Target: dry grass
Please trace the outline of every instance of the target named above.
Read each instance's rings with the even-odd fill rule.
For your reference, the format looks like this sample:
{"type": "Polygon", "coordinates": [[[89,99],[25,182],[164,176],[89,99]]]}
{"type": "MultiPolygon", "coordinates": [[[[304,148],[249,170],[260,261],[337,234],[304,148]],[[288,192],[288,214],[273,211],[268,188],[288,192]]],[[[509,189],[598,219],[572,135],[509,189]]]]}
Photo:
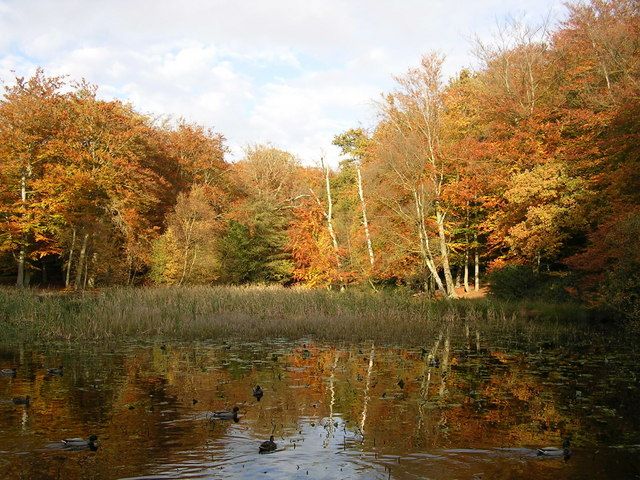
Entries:
{"type": "Polygon", "coordinates": [[[358,341],[369,340],[390,344],[420,344],[447,326],[466,324],[487,333],[505,333],[531,338],[569,338],[583,333],[585,328],[584,312],[575,306],[557,306],[496,303],[486,299],[449,301],[433,301],[404,294],[349,291],[342,293],[324,290],[290,289],[279,287],[201,287],[117,288],[77,295],[10,289],[0,289],[0,340],[69,340],[142,339],[156,338],[177,339],[239,338],[251,340],[273,337],[298,338],[307,337],[335,341],[358,341]]]}

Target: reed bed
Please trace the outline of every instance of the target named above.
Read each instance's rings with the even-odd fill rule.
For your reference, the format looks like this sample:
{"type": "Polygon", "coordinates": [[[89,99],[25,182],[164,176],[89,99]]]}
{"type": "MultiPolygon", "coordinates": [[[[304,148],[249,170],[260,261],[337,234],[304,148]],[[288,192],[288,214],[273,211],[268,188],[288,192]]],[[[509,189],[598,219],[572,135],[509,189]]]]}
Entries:
{"type": "Polygon", "coordinates": [[[574,305],[517,304],[501,303],[485,299],[476,300],[436,301],[397,292],[330,291],[263,286],[240,287],[226,286],[195,286],[189,287],[117,288],[75,294],[30,290],[0,289],[0,341],[55,340],[162,339],[196,340],[238,338],[245,340],[257,340],[267,338],[284,338],[295,339],[309,337],[320,340],[357,342],[367,340],[388,344],[420,344],[445,329],[463,331],[462,325],[489,333],[507,333],[528,338],[568,339],[583,335],[590,327],[584,310],[574,305]]]}

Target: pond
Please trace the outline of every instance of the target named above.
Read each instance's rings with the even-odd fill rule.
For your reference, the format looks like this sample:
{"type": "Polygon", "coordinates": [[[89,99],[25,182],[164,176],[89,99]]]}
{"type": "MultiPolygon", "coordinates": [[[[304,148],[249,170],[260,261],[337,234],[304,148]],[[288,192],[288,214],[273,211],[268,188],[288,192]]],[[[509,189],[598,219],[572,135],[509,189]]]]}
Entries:
{"type": "Polygon", "coordinates": [[[0,376],[0,478],[233,478],[526,479],[640,478],[640,403],[638,399],[639,354],[634,347],[610,349],[606,340],[578,342],[563,346],[512,340],[486,341],[479,332],[467,331],[452,335],[437,333],[430,344],[415,348],[360,344],[327,345],[308,340],[297,341],[166,343],[91,345],[7,346],[0,348],[0,369],[12,369],[0,376]],[[96,448],[70,448],[59,440],[71,437],[87,438],[97,434],[96,448]],[[259,454],[259,446],[272,435],[277,446],[273,453],[259,454]],[[213,412],[228,411],[238,406],[237,420],[216,417],[213,412]],[[539,447],[559,447],[560,455],[538,455],[539,447]],[[563,455],[562,444],[570,438],[570,456],[563,455]],[[264,393],[260,399],[252,394],[257,384],[264,393]],[[29,395],[28,405],[13,402],[29,395]],[[47,370],[62,365],[62,372],[47,370]]]}

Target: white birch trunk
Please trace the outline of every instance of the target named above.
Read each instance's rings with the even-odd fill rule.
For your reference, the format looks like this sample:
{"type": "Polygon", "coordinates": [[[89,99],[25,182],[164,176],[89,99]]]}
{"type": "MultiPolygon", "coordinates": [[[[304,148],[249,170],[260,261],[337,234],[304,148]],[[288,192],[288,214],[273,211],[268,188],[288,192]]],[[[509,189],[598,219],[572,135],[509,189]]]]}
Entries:
{"type": "Polygon", "coordinates": [[[356,162],[356,168],[358,184],[358,188],[362,211],[363,223],[369,258],[370,264],[373,269],[375,260],[369,229],[366,209],[366,205],[363,192],[363,185],[361,172],[360,165],[356,162]]]}
{"type": "Polygon", "coordinates": [[[338,269],[342,268],[339,255],[339,249],[337,239],[333,225],[332,210],[333,209],[331,191],[330,186],[329,169],[327,165],[326,167],[322,158],[321,163],[324,172],[325,178],[325,184],[327,199],[327,211],[325,214],[328,230],[331,238],[337,265],[338,269]]]}
{"type": "Polygon", "coordinates": [[[436,205],[436,219],[440,241],[441,260],[445,278],[447,290],[447,295],[451,298],[457,298],[457,295],[455,291],[455,287],[452,276],[449,262],[448,251],[444,226],[444,215],[439,210],[438,205],[436,205]]]}
{"type": "Polygon", "coordinates": [[[445,288],[435,266],[431,252],[427,233],[424,221],[423,203],[416,189],[414,187],[413,194],[416,208],[417,220],[417,225],[419,236],[421,252],[423,260],[436,283],[439,290],[446,294],[445,288]]]}
{"type": "Polygon", "coordinates": [[[70,284],[70,274],[74,251],[76,238],[76,230],[74,227],[73,230],[72,241],[69,253],[69,257],[67,262],[65,280],[65,288],[68,288],[70,284]]]}
{"type": "Polygon", "coordinates": [[[191,238],[194,224],[196,218],[192,217],[187,220],[187,226],[185,230],[185,244],[183,256],[183,266],[181,278],[178,285],[182,285],[186,277],[188,265],[189,250],[191,242],[191,238]]]}
{"type": "Polygon", "coordinates": [[[88,281],[88,269],[89,261],[86,255],[85,254],[84,273],[83,283],[82,286],[83,290],[86,290],[88,281]]]}
{"type": "MultiPolygon", "coordinates": [[[[20,250],[18,256],[18,269],[16,281],[16,287],[24,287],[25,285],[24,271],[26,255],[26,234],[23,233],[22,237],[22,241],[20,246],[20,250]]],[[[23,207],[26,207],[27,194],[26,187],[26,182],[27,174],[25,170],[21,177],[21,198],[23,207]]]]}
{"type": "Polygon", "coordinates": [[[470,291],[469,282],[469,254],[468,247],[465,252],[464,269],[464,288],[465,292],[469,292],[470,291]]]}
{"type": "Polygon", "coordinates": [[[92,254],[91,261],[91,271],[90,269],[91,274],[89,276],[88,274],[88,279],[87,283],[89,288],[95,288],[96,281],[95,280],[95,275],[97,263],[98,255],[97,251],[92,254]]]}
{"type": "Polygon", "coordinates": [[[477,243],[477,232],[474,236],[475,244],[474,261],[475,265],[474,276],[475,283],[474,288],[477,292],[480,288],[480,274],[479,259],[479,255],[477,243]]]}
{"type": "Polygon", "coordinates": [[[84,268],[87,246],[89,235],[90,234],[86,233],[83,238],[83,240],[80,251],[79,256],[76,273],[76,277],[74,287],[75,291],[79,289],[83,286],[82,277],[83,279],[84,268]]]}

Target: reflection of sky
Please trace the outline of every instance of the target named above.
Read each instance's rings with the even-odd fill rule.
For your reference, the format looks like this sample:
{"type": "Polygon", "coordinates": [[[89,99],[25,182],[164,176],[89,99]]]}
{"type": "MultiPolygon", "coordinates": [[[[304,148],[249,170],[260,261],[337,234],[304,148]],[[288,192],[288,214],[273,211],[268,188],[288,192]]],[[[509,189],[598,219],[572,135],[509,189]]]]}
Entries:
{"type": "MultiPolygon", "coordinates": [[[[637,348],[611,352],[579,344],[549,348],[520,348],[517,341],[482,339],[494,348],[477,348],[463,336],[459,325],[458,338],[452,337],[446,394],[440,395],[441,368],[430,367],[420,350],[376,346],[373,364],[370,344],[336,347],[297,342],[273,342],[215,345],[188,343],[181,345],[116,347],[70,345],[43,353],[26,349],[0,350],[0,368],[18,367],[17,377],[0,377],[0,472],[20,472],[25,478],[38,477],[33,472],[61,470],[62,478],[76,478],[75,473],[91,465],[97,476],[145,478],[389,478],[467,478],[482,472],[485,478],[627,478],[640,460],[637,451],[640,429],[634,379],[640,374],[637,348]],[[570,462],[536,457],[536,447],[560,445],[562,432],[573,431],[576,439],[575,454],[570,462]],[[98,452],[65,452],[60,449],[60,438],[88,436],[91,432],[100,436],[98,452]],[[236,404],[240,407],[240,423],[208,420],[207,414],[236,404]],[[279,448],[274,454],[260,455],[257,448],[273,432],[279,448]],[[65,364],[65,376],[47,377],[45,366],[65,364]],[[14,405],[11,398],[30,394],[31,406],[14,405]],[[360,427],[369,377],[370,383],[363,438],[360,427]],[[250,394],[258,382],[266,392],[259,403],[250,394]],[[425,373],[433,376],[430,388],[422,385],[425,373]]],[[[432,354],[444,362],[444,337],[440,342],[428,341],[432,354]]]]}
{"type": "Polygon", "coordinates": [[[239,424],[230,426],[223,437],[216,439],[197,452],[183,452],[180,456],[194,458],[176,463],[157,466],[150,476],[133,477],[137,479],[156,478],[223,478],[311,478],[315,479],[354,478],[387,478],[388,474],[384,466],[372,462],[373,456],[360,453],[355,442],[357,436],[347,430],[341,417],[334,415],[334,421],[337,425],[333,433],[329,433],[326,423],[316,418],[304,417],[300,418],[298,427],[287,430],[284,435],[277,435],[275,440],[278,445],[278,451],[268,454],[258,454],[258,446],[264,440],[253,436],[250,423],[239,424]],[[345,443],[349,449],[345,451],[345,443]]]}
{"type": "Polygon", "coordinates": [[[554,19],[563,16],[561,0],[495,0],[447,2],[440,0],[367,1],[307,0],[220,2],[152,0],[92,2],[90,7],[73,0],[0,0],[0,78],[8,82],[14,75],[29,75],[40,65],[50,74],[64,74],[100,85],[102,97],[129,100],[143,112],[181,117],[216,128],[226,136],[236,157],[241,156],[241,147],[249,143],[270,141],[298,155],[306,163],[316,162],[323,150],[334,165],[338,152],[330,145],[333,135],[353,126],[371,126],[376,119],[372,101],[382,92],[392,88],[392,75],[400,74],[427,52],[435,49],[447,55],[446,76],[474,62],[470,53],[473,34],[488,38],[493,27],[510,15],[537,23],[550,11],[554,19]]]}

